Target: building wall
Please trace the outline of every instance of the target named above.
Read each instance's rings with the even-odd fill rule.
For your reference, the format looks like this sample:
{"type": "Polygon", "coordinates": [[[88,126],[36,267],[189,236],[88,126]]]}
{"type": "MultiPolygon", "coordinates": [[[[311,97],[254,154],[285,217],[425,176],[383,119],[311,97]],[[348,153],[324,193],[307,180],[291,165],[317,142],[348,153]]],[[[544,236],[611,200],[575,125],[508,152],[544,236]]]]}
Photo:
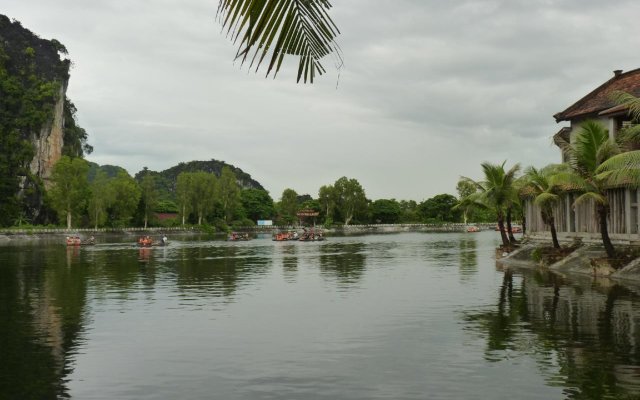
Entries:
{"type": "MultiPolygon", "coordinates": [[[[562,197],[560,202],[553,207],[556,229],[560,238],[565,239],[572,239],[577,238],[599,240],[600,236],[599,224],[593,201],[588,201],[578,205],[574,205],[575,200],[579,195],[570,193],[562,197]]],[[[613,189],[606,192],[610,209],[608,220],[608,231],[612,239],[624,241],[640,241],[640,237],[638,224],[640,220],[638,201],[640,194],[638,189],[613,189]]],[[[549,236],[549,227],[542,222],[539,208],[528,199],[525,203],[525,213],[527,225],[527,234],[534,236],[549,236]]]]}

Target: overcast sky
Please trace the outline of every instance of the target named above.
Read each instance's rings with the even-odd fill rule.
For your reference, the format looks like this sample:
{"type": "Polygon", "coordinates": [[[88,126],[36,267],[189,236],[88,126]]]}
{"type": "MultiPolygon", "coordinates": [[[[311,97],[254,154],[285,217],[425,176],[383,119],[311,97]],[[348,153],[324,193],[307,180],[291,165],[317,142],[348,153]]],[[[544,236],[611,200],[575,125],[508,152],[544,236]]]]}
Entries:
{"type": "Polygon", "coordinates": [[[339,75],[330,57],[323,62],[328,71],[312,85],[295,84],[295,59],[273,80],[233,62],[236,48],[225,36],[215,18],[217,0],[4,0],[0,11],[45,39],[56,38],[66,46],[73,64],[68,95],[78,108],[77,116],[95,150],[87,159],[98,163],[120,165],[133,174],[145,167],[160,171],[184,161],[218,159],[241,168],[264,185],[276,201],[286,187],[317,197],[318,188],[343,176],[359,179],[369,198],[424,199],[445,192],[453,194],[460,174],[479,179],[481,161],[540,166],[560,160],[559,152],[551,143],[551,136],[562,127],[551,117],[612,76],[612,70],[639,68],[640,2],[578,0],[556,1],[333,0],[332,16],[342,32],[338,40],[343,50],[345,65],[339,75]]]}

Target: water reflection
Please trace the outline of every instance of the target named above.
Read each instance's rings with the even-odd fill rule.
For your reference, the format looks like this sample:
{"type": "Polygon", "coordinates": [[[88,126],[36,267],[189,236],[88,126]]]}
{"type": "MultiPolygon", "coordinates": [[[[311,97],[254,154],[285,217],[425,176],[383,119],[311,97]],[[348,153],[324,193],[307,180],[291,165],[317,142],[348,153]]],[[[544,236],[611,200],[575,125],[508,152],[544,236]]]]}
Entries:
{"type": "Polygon", "coordinates": [[[329,277],[334,278],[341,287],[350,287],[356,285],[362,277],[365,271],[366,254],[364,254],[365,244],[357,242],[348,242],[344,243],[329,243],[321,246],[319,259],[320,263],[320,269],[324,277],[329,277]]]}
{"type": "Polygon", "coordinates": [[[22,248],[12,252],[3,252],[0,261],[0,359],[0,397],[9,399],[36,398],[56,398],[67,397],[67,391],[63,381],[72,370],[75,349],[81,340],[83,326],[86,322],[85,310],[86,298],[86,270],[79,268],[75,261],[79,256],[77,252],[58,247],[55,251],[45,252],[39,249],[22,248]]]}
{"type": "Polygon", "coordinates": [[[640,300],[637,291],[609,282],[604,286],[590,286],[587,281],[581,284],[569,281],[549,272],[519,272],[516,278],[513,271],[505,270],[503,277],[503,282],[497,295],[496,306],[484,311],[467,313],[466,320],[474,330],[480,332],[486,340],[486,360],[494,362],[505,360],[517,354],[525,354],[535,359],[543,370],[548,371],[548,384],[563,387],[567,399],[604,399],[635,398],[640,395],[640,353],[638,347],[640,339],[640,300]]]}
{"type": "MultiPolygon", "coordinates": [[[[238,393],[235,398],[255,398],[256,392],[273,397],[296,385],[319,398],[391,398],[422,398],[425,391],[425,377],[434,377],[426,386],[450,386],[446,379],[453,376],[460,388],[483,397],[483,392],[457,376],[466,373],[471,382],[486,370],[513,369],[513,358],[533,360],[536,367],[516,376],[521,380],[542,377],[546,385],[572,399],[631,398],[640,396],[640,296],[637,289],[603,281],[567,279],[547,272],[497,271],[492,268],[493,235],[413,235],[338,238],[324,243],[273,243],[267,239],[237,244],[211,240],[174,242],[167,248],[139,249],[128,244],[112,243],[77,249],[58,246],[4,248],[0,255],[0,398],[60,398],[70,395],[67,386],[71,381],[73,394],[98,393],[94,369],[121,364],[101,358],[113,351],[147,349],[158,366],[145,366],[148,375],[158,375],[177,392],[186,392],[195,381],[202,392],[214,387],[230,395],[247,380],[255,384],[254,391],[238,393]],[[163,374],[169,367],[183,368],[188,374],[163,374]],[[475,338],[472,349],[464,348],[469,332],[475,338]],[[358,294],[335,300],[335,291],[358,294]],[[448,361],[452,352],[465,352],[455,361],[448,361]],[[142,330],[123,334],[123,326],[142,330]],[[132,335],[143,338],[144,344],[130,340],[132,335]]],[[[146,375],[134,369],[120,387],[134,392],[146,375]]],[[[455,398],[453,390],[440,398],[455,398]]],[[[148,395],[167,398],[162,391],[148,395]]],[[[521,387],[513,380],[513,393],[521,387]]]]}
{"type": "Polygon", "coordinates": [[[461,280],[465,281],[468,280],[477,273],[478,260],[477,245],[477,238],[473,235],[465,235],[460,238],[459,243],[459,268],[461,280]]]}
{"type": "Polygon", "coordinates": [[[298,245],[296,242],[295,244],[283,243],[279,248],[282,255],[282,262],[283,276],[286,282],[291,283],[295,283],[298,270],[298,245]]]}

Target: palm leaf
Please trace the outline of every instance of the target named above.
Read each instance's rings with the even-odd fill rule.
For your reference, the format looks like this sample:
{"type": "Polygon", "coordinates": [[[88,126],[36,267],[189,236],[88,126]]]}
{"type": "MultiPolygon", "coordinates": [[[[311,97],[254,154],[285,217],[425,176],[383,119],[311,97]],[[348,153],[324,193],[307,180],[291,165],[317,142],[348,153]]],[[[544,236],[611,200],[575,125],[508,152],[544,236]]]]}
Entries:
{"type": "Polygon", "coordinates": [[[614,91],[611,95],[612,100],[618,104],[627,106],[629,110],[629,114],[636,120],[640,120],[640,98],[637,97],[629,93],[622,91],[614,91]]]}
{"type": "Polygon", "coordinates": [[[608,202],[607,198],[603,195],[595,192],[586,192],[581,195],[574,201],[573,206],[575,207],[588,201],[591,200],[599,204],[606,205],[608,202]]]}
{"type": "Polygon", "coordinates": [[[217,14],[223,26],[234,42],[240,41],[236,57],[241,59],[241,63],[249,62],[249,67],[258,70],[266,58],[270,55],[266,76],[273,72],[276,77],[285,55],[294,55],[299,57],[297,80],[312,83],[316,74],[321,75],[326,71],[320,60],[330,54],[334,54],[338,65],[342,64],[341,51],[335,40],[340,31],[327,12],[332,7],[328,0],[220,0],[217,14]]]}
{"type": "Polygon", "coordinates": [[[561,197],[556,194],[551,193],[547,192],[544,192],[540,194],[534,199],[534,204],[540,207],[545,207],[553,204],[559,201],[561,197]]]}
{"type": "Polygon", "coordinates": [[[640,187],[640,150],[636,150],[619,154],[610,158],[602,163],[597,170],[597,179],[603,181],[605,185],[612,187],[619,186],[640,187]]]}
{"type": "Polygon", "coordinates": [[[575,173],[571,172],[564,172],[556,174],[550,178],[550,186],[558,189],[564,191],[586,191],[590,186],[586,180],[579,175],[575,173]]]}

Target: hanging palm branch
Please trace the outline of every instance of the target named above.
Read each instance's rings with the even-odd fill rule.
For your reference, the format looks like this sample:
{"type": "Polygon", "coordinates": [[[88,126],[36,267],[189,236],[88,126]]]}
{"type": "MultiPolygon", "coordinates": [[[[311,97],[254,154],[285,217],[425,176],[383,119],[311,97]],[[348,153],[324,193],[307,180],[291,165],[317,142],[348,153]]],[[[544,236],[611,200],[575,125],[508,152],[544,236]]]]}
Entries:
{"type": "Polygon", "coordinates": [[[241,59],[242,64],[248,61],[250,69],[255,66],[256,72],[270,53],[266,75],[267,77],[273,70],[274,78],[280,69],[285,55],[299,56],[297,80],[312,83],[316,74],[321,75],[326,71],[320,60],[327,55],[334,54],[338,68],[342,65],[341,51],[335,40],[340,31],[327,12],[331,7],[329,0],[220,0],[217,14],[223,26],[234,43],[240,42],[235,59],[241,59]]]}

